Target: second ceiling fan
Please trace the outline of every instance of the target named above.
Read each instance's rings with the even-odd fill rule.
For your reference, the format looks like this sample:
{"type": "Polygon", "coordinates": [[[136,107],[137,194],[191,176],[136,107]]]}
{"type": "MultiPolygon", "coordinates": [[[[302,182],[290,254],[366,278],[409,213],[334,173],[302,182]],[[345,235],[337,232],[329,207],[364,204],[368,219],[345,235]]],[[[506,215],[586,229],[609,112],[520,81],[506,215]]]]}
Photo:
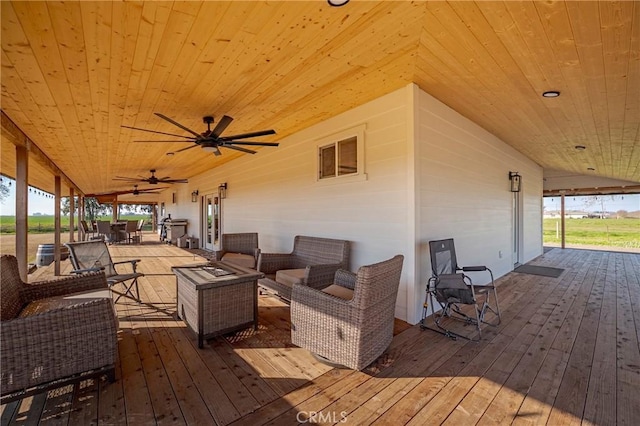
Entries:
{"type": "Polygon", "coordinates": [[[270,146],[277,147],[279,143],[269,142],[247,141],[243,140],[277,133],[273,129],[226,136],[220,136],[224,131],[232,122],[234,118],[224,115],[212,131],[211,126],[214,121],[214,116],[207,116],[203,117],[203,122],[207,124],[207,130],[201,133],[196,132],[168,117],[160,113],[153,113],[157,116],[167,121],[185,131],[191,134],[191,136],[187,136],[134,127],[124,125],[121,127],[181,138],[183,140],[137,140],[133,142],[152,142],[156,143],[171,142],[185,142],[192,143],[195,145],[180,149],[173,153],[177,153],[198,147],[211,151],[217,156],[221,155],[220,147],[227,148],[255,155],[256,151],[237,145],[252,146],[270,146]]]}

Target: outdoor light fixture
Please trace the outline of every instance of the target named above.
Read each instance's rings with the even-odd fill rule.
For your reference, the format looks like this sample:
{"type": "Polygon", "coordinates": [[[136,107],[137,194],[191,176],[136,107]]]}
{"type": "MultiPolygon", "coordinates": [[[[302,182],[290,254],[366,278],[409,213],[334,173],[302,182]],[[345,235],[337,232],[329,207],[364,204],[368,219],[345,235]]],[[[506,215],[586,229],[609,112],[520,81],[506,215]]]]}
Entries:
{"type": "Polygon", "coordinates": [[[349,2],[349,0],[328,0],[329,5],[334,7],[338,7],[343,6],[349,2]]]}
{"type": "Polygon", "coordinates": [[[509,174],[509,178],[511,183],[510,190],[512,192],[520,192],[521,188],[521,176],[517,173],[519,172],[511,172],[510,170],[509,174]]]}
{"type": "Polygon", "coordinates": [[[219,194],[220,199],[225,199],[226,197],[227,183],[225,182],[226,183],[221,183],[218,188],[219,194]]]}
{"type": "Polygon", "coordinates": [[[561,96],[559,91],[546,91],[542,93],[542,96],[546,98],[553,98],[561,96]]]}
{"type": "Polygon", "coordinates": [[[582,151],[586,149],[586,146],[582,145],[576,145],[574,148],[579,151],[582,151]]]}
{"type": "Polygon", "coordinates": [[[191,193],[191,201],[195,203],[196,201],[197,203],[198,199],[199,192],[200,191],[196,190],[191,193]]]}

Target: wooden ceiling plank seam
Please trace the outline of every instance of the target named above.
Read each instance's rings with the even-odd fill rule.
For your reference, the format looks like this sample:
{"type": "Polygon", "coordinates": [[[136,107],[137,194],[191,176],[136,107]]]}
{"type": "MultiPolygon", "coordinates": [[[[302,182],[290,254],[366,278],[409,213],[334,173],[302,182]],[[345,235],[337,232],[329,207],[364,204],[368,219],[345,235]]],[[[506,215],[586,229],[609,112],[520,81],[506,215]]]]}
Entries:
{"type": "MultiPolygon", "coordinates": [[[[606,83],[604,75],[604,58],[602,42],[601,25],[597,3],[587,2],[579,3],[567,3],[567,9],[582,70],[585,76],[587,97],[585,104],[591,109],[592,121],[596,129],[589,131],[598,135],[608,133],[606,130],[609,126],[609,116],[606,99],[602,94],[606,94],[606,83]],[[598,31],[593,30],[598,27],[598,31]]],[[[595,147],[593,140],[576,141],[578,145],[583,145],[598,155],[602,155],[601,147],[606,144],[609,136],[603,138],[599,137],[595,147]]],[[[584,170],[593,164],[584,164],[584,170]]]]}
{"type": "MultiPolygon", "coordinates": [[[[51,123],[56,123],[59,116],[53,112],[55,102],[44,77],[33,54],[31,44],[11,3],[7,2],[1,2],[3,23],[2,27],[3,67],[2,78],[4,83],[8,75],[16,75],[20,77],[21,85],[28,94],[27,105],[28,114],[24,114],[29,120],[20,122],[21,126],[36,136],[44,129],[49,128],[52,140],[57,142],[57,136],[68,136],[61,129],[51,128],[51,123]],[[12,68],[4,67],[5,59],[9,60],[12,68]],[[34,106],[39,112],[33,110],[34,106]]],[[[14,112],[14,116],[19,118],[14,112]]]]}
{"type": "MultiPolygon", "coordinates": [[[[342,19],[345,24],[354,20],[355,24],[348,24],[345,30],[340,30],[344,25],[337,26],[325,25],[322,29],[336,35],[327,42],[318,43],[318,38],[309,37],[311,32],[303,31],[296,37],[298,46],[305,44],[306,48],[294,50],[295,53],[287,58],[285,63],[280,64],[278,71],[278,85],[272,84],[268,85],[264,92],[256,96],[251,96],[244,101],[260,105],[262,99],[280,96],[280,98],[271,100],[273,105],[280,105],[283,90],[277,90],[291,84],[293,80],[300,80],[299,75],[305,72],[303,64],[310,64],[316,61],[321,61],[327,57],[328,46],[337,46],[350,41],[349,37],[344,35],[347,28],[352,36],[354,32],[353,25],[362,25],[370,23],[361,19],[365,16],[364,12],[358,14],[361,9],[368,11],[373,5],[366,4],[350,10],[348,20],[340,12],[333,15],[334,19],[342,19]]],[[[238,97],[234,94],[222,103],[221,109],[225,111],[232,111],[238,97]]],[[[234,80],[235,73],[225,71],[224,76],[230,81],[234,80]]],[[[299,23],[289,30],[295,33],[295,28],[304,25],[299,23]]]]}
{"type": "MultiPolygon", "coordinates": [[[[584,79],[580,65],[580,60],[575,46],[574,37],[570,26],[566,24],[569,20],[566,4],[542,3],[535,3],[543,25],[544,31],[552,46],[565,80],[565,85],[572,97],[585,98],[584,79]]],[[[593,155],[594,167],[603,173],[608,175],[612,172],[607,165],[611,165],[611,156],[606,154],[610,145],[610,139],[607,134],[606,138],[599,138],[599,149],[600,155],[593,155]]],[[[591,107],[584,112],[591,115],[591,107]]]]}
{"type": "MultiPolygon", "coordinates": [[[[75,142],[82,138],[74,103],[70,90],[60,52],[59,45],[56,41],[52,22],[46,2],[16,2],[14,6],[26,36],[31,40],[30,46],[37,63],[38,71],[43,77],[50,90],[54,104],[60,111],[60,117],[68,137],[75,142]]],[[[65,152],[60,152],[60,146],[53,145],[45,139],[40,141],[51,158],[55,161],[65,156],[65,152]]],[[[39,96],[34,96],[35,101],[41,103],[39,96]]],[[[44,117],[45,122],[50,118],[44,117]]]]}
{"type": "MultiPolygon", "coordinates": [[[[631,44],[627,76],[627,98],[625,103],[626,107],[623,136],[622,140],[623,148],[623,152],[628,152],[626,166],[620,170],[620,174],[635,175],[640,171],[640,60],[640,5],[634,1],[634,9],[632,13],[634,19],[632,23],[631,44]]],[[[640,175],[637,180],[640,181],[640,175]]]]}
{"type": "MultiPolygon", "coordinates": [[[[438,68],[443,70],[445,86],[450,87],[455,85],[450,76],[455,76],[468,87],[467,95],[462,98],[466,101],[456,110],[468,118],[473,117],[475,108],[470,107],[470,99],[492,99],[492,93],[499,91],[504,91],[504,87],[508,87],[507,83],[495,83],[495,87],[490,87],[483,84],[473,84],[472,79],[468,78],[469,73],[464,63],[459,60],[460,54],[454,55],[451,48],[441,42],[442,37],[424,36],[421,42],[421,55],[425,62],[429,61],[438,62],[438,68]],[[473,97],[473,93],[479,94],[473,97]]],[[[532,119],[537,115],[528,109],[524,108],[509,96],[503,96],[504,102],[499,106],[513,114],[505,123],[510,123],[513,129],[510,134],[520,138],[522,134],[527,134],[527,139],[532,140],[531,135],[539,134],[543,131],[532,119]],[[524,132],[522,128],[528,128],[530,132],[524,132]]],[[[435,18],[431,18],[430,31],[439,34],[446,33],[445,28],[439,25],[435,18]]],[[[524,147],[523,151],[531,155],[536,159],[535,153],[524,147]]],[[[501,132],[494,132],[492,128],[488,129],[501,137],[509,136],[501,132]]],[[[494,105],[490,105],[487,112],[498,108],[494,105]]],[[[492,127],[499,128],[499,121],[489,120],[496,123],[492,127]]]]}
{"type": "MultiPolygon", "coordinates": [[[[562,144],[553,143],[547,147],[552,151],[575,142],[568,140],[566,133],[578,134],[580,139],[586,139],[586,131],[579,122],[575,122],[568,117],[575,115],[575,109],[572,103],[556,102],[555,106],[551,106],[553,101],[543,98],[540,94],[549,88],[549,81],[557,80],[562,78],[561,72],[555,67],[541,67],[537,65],[545,61],[538,60],[540,55],[546,55],[552,52],[545,37],[530,37],[537,32],[532,29],[540,23],[537,13],[529,2],[504,2],[499,14],[495,8],[483,8],[482,13],[513,60],[515,68],[521,70],[523,76],[529,83],[531,90],[527,93],[523,91],[522,97],[535,99],[536,109],[540,110],[539,114],[547,115],[546,120],[555,122],[558,128],[568,130],[561,138],[562,144]]],[[[486,50],[492,52],[496,51],[496,46],[492,46],[486,50]]],[[[509,65],[505,63],[504,68],[509,70],[509,65]]],[[[479,33],[483,34],[491,32],[486,30],[479,33]]],[[[509,77],[517,79],[517,74],[509,77]]]]}
{"type": "MultiPolygon", "coordinates": [[[[272,103],[279,105],[287,105],[295,98],[306,98],[311,95],[304,94],[305,91],[317,92],[317,88],[324,85],[322,76],[328,74],[321,71],[325,69],[333,69],[335,73],[341,74],[345,73],[350,74],[361,70],[362,66],[349,62],[338,61],[333,54],[319,55],[310,56],[298,63],[294,69],[287,74],[292,77],[285,77],[289,80],[285,83],[281,78],[277,93],[272,91],[268,92],[272,103]],[[316,77],[310,78],[309,74],[313,74],[316,77]]],[[[356,32],[349,28],[348,34],[353,34],[352,38],[344,36],[345,30],[332,39],[331,44],[337,38],[350,40],[341,47],[347,51],[359,50],[360,54],[370,48],[367,43],[370,39],[370,34],[366,29],[361,24],[356,32]],[[358,35],[353,35],[354,31],[358,35]]],[[[388,55],[384,57],[391,61],[397,56],[394,51],[387,51],[388,55]]],[[[396,49],[403,55],[405,47],[403,44],[399,44],[396,49]]],[[[387,9],[375,11],[377,13],[388,12],[382,16],[390,16],[387,9]]],[[[328,75],[328,78],[334,81],[341,81],[328,75]]],[[[261,104],[259,98],[252,102],[261,104]]],[[[356,23],[361,23],[363,19],[359,19],[356,23]]],[[[408,16],[407,10],[413,9],[403,9],[408,16]]],[[[250,101],[245,98],[245,102],[250,101]]]]}
{"type": "MultiPolygon", "coordinates": [[[[237,72],[226,72],[230,67],[234,67],[236,59],[242,52],[243,39],[252,37],[250,33],[243,32],[243,26],[254,8],[259,7],[259,2],[237,2],[224,11],[224,24],[217,29],[223,33],[216,31],[217,37],[209,40],[205,45],[198,59],[191,64],[192,68],[187,75],[190,81],[196,81],[191,90],[184,90],[184,87],[176,87],[176,91],[181,89],[185,92],[179,93],[174,90],[169,92],[177,96],[166,100],[163,105],[158,105],[158,108],[168,109],[173,108],[177,105],[191,104],[190,100],[197,100],[212,99],[210,92],[212,87],[218,88],[221,80],[226,75],[230,74],[234,76],[238,74],[237,72]],[[214,46],[220,48],[222,49],[214,49],[214,46]]],[[[192,126],[197,119],[191,110],[185,112],[185,120],[192,120],[192,126]]],[[[219,89],[216,94],[218,97],[223,96],[219,89]]]]}
{"type": "MultiPolygon", "coordinates": [[[[164,34],[172,8],[162,3],[145,2],[142,12],[142,20],[139,30],[132,71],[125,109],[123,117],[132,117],[130,125],[134,125],[140,112],[155,64],[155,60],[162,43],[162,37],[155,34],[164,34]]],[[[148,146],[132,143],[126,143],[126,155],[135,158],[146,158],[149,151],[148,146]]],[[[122,133],[129,134],[136,131],[129,131],[121,127],[119,139],[128,142],[126,138],[122,137],[122,133]]]]}
{"type": "MultiPolygon", "coordinates": [[[[113,3],[111,60],[109,102],[109,116],[108,139],[105,143],[106,149],[104,160],[107,172],[102,175],[102,182],[98,190],[102,192],[109,190],[113,176],[109,175],[108,171],[119,169],[124,157],[122,145],[127,142],[119,140],[131,75],[131,68],[137,43],[138,31],[141,19],[143,5],[139,3],[113,3]]],[[[144,161],[143,157],[137,161],[144,161]]]]}
{"type": "Polygon", "coordinates": [[[59,46],[61,59],[64,67],[66,77],[75,108],[83,143],[74,145],[75,149],[71,151],[67,151],[66,155],[75,163],[79,163],[85,158],[90,158],[92,153],[87,149],[96,144],[95,131],[91,118],[93,113],[91,102],[88,71],[83,33],[80,4],[76,2],[66,2],[62,3],[48,2],[48,9],[52,19],[52,28],[59,46]]]}
{"type": "Polygon", "coordinates": [[[75,190],[79,193],[83,193],[73,181],[39,148],[37,144],[33,141],[2,111],[0,111],[1,126],[9,140],[15,145],[18,146],[25,147],[29,154],[29,158],[32,158],[51,171],[54,176],[60,176],[64,183],[75,190]]]}
{"type": "MultiPolygon", "coordinates": [[[[601,13],[603,40],[605,55],[609,58],[605,62],[605,75],[608,95],[607,99],[610,125],[611,161],[611,167],[619,163],[623,156],[621,142],[623,137],[625,112],[629,65],[631,58],[631,28],[634,6],[634,2],[604,2],[599,4],[601,13]]],[[[618,171],[612,170],[612,174],[617,174],[618,171]]]]}
{"type": "MultiPolygon", "coordinates": [[[[88,149],[90,153],[89,158],[100,158],[106,151],[101,137],[108,134],[110,77],[111,57],[112,18],[113,14],[111,2],[81,2],[80,5],[83,23],[83,35],[86,59],[88,67],[89,87],[89,93],[92,109],[93,127],[95,131],[95,137],[88,149]]],[[[85,173],[81,180],[88,185],[93,181],[98,180],[90,173],[85,173]]],[[[100,176],[105,172],[99,171],[100,176]]]]}

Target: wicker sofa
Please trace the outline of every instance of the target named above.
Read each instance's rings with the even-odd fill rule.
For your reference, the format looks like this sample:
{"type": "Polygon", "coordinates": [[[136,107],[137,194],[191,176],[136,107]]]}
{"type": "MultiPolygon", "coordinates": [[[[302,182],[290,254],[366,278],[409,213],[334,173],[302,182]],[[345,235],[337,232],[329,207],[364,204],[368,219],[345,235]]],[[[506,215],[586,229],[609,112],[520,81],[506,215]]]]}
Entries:
{"type": "Polygon", "coordinates": [[[27,284],[20,277],[16,257],[4,254],[1,258],[1,311],[0,356],[1,368],[0,381],[3,403],[28,396],[90,376],[106,374],[110,381],[115,381],[115,365],[117,357],[117,335],[118,325],[116,313],[104,272],[98,272],[27,284]]]}
{"type": "Polygon", "coordinates": [[[257,270],[265,274],[265,278],[259,280],[258,284],[262,287],[274,292],[283,299],[290,300],[293,284],[301,284],[312,288],[321,289],[332,284],[335,272],[339,269],[348,269],[349,264],[350,246],[349,241],[334,239],[306,236],[295,236],[292,253],[259,253],[257,270]]]}
{"type": "Polygon", "coordinates": [[[373,362],[387,349],[393,338],[394,314],[403,261],[403,255],[397,255],[392,258],[372,265],[360,267],[357,274],[343,270],[336,271],[334,284],[322,290],[315,289],[300,285],[294,285],[291,302],[291,336],[293,344],[306,349],[326,360],[357,370],[361,370],[373,362]]]}

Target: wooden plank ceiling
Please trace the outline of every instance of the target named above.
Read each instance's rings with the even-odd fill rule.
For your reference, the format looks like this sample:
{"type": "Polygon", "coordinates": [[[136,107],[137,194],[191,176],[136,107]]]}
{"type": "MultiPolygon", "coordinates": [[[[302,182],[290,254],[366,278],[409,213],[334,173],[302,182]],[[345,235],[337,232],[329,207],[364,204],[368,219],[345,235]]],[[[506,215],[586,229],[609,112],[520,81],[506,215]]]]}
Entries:
{"type": "MultiPolygon", "coordinates": [[[[636,2],[484,2],[368,2],[355,0],[340,8],[331,8],[325,1],[265,2],[91,2],[2,2],[2,109],[85,194],[131,189],[127,183],[112,180],[116,176],[149,176],[149,169],[157,169],[159,175],[185,179],[245,154],[226,149],[219,158],[198,148],[171,156],[165,154],[187,146],[174,143],[133,143],[137,139],[154,139],[151,134],[125,129],[123,125],[183,134],[181,130],[152,114],[157,111],[199,132],[206,129],[201,117],[229,115],[235,119],[224,134],[234,134],[274,128],[278,135],[260,138],[272,142],[413,82],[432,95],[547,168],[640,182],[640,4],[636,2]],[[562,96],[548,100],[540,95],[547,90],[559,90],[562,96]]],[[[14,175],[2,159],[2,174],[14,175]]],[[[42,189],[51,190],[53,184],[41,183],[42,189]]]]}

